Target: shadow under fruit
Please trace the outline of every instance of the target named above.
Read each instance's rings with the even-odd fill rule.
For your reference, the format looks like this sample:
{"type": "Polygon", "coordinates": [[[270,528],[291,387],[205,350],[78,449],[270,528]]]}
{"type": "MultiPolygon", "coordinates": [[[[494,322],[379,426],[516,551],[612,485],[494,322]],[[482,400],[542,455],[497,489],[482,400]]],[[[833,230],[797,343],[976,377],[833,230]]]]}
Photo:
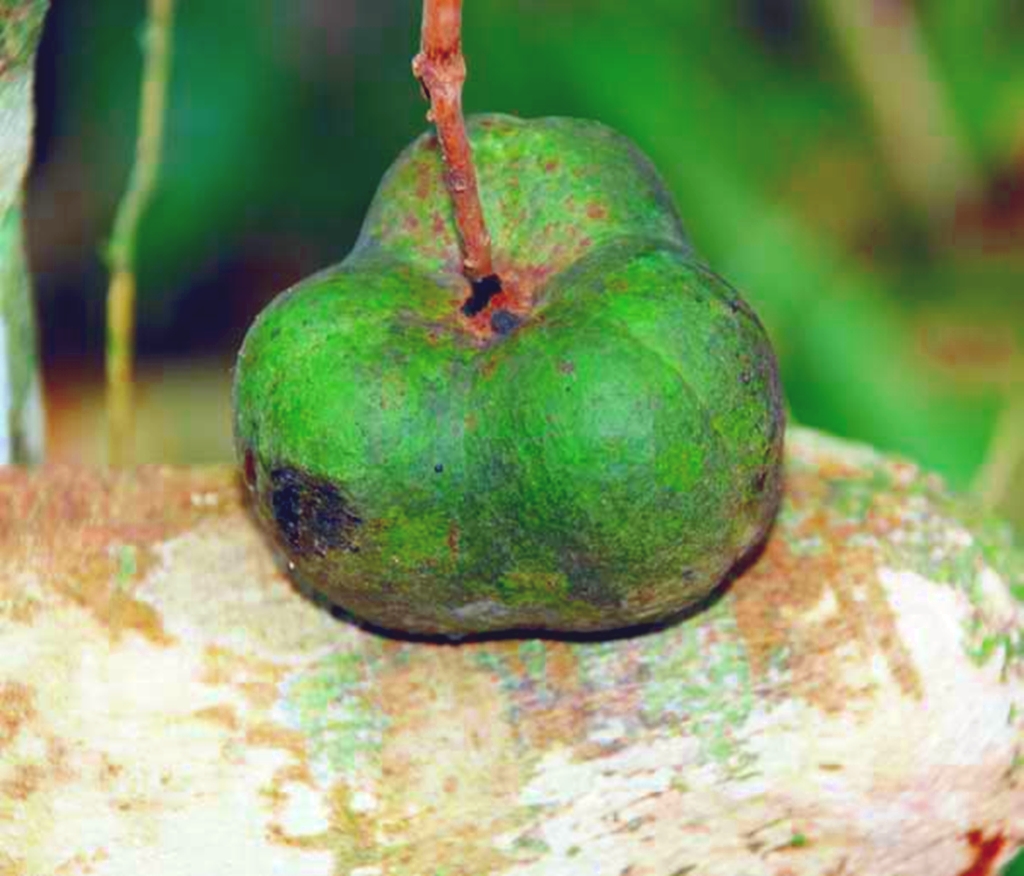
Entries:
{"type": "Polygon", "coordinates": [[[345,261],[281,294],[254,322],[239,356],[234,390],[236,442],[257,510],[302,578],[348,611],[386,629],[453,636],[512,629],[582,632],[621,628],[667,618],[708,596],[732,565],[764,535],[779,502],[783,415],[775,358],[761,324],[733,289],[702,265],[689,246],[670,198],[652,165],[628,140],[595,122],[555,118],[527,121],[493,114],[469,120],[469,134],[500,282],[471,289],[465,278],[436,138],[426,134],[408,147],[384,177],[354,249],[345,261]]]}

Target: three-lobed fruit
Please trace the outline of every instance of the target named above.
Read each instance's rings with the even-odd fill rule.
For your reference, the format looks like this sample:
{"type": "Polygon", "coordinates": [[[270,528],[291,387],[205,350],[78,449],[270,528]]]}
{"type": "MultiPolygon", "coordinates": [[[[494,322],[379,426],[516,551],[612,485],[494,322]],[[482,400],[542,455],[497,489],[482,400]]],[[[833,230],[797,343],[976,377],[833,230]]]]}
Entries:
{"type": "Polygon", "coordinates": [[[302,577],[353,615],[388,629],[455,636],[512,629],[580,632],[615,629],[671,618],[707,597],[741,556],[763,539],[780,496],[783,414],[775,358],[761,324],[739,295],[701,263],[688,244],[665,186],[648,160],[627,139],[592,121],[485,116],[469,120],[469,131],[500,284],[474,293],[462,275],[459,246],[435,136],[424,135],[404,151],[383,179],[355,247],[343,263],[305,281],[277,298],[252,325],[239,356],[234,396],[237,446],[258,512],[302,577]]]}

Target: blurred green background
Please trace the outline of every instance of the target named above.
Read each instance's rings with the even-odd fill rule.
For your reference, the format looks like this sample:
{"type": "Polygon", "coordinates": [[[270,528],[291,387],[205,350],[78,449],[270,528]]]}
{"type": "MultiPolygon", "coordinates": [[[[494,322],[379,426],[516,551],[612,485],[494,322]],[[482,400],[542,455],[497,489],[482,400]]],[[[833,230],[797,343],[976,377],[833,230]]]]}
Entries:
{"type": "MultiPolygon", "coordinates": [[[[908,455],[1024,525],[1024,3],[1009,0],[491,0],[466,3],[464,40],[470,71],[467,110],[594,117],[622,130],[651,155],[671,186],[698,250],[754,303],[775,341],[794,420],[908,455]]],[[[425,128],[425,108],[408,66],[418,43],[419,0],[179,0],[165,162],[158,194],[143,224],[140,259],[140,459],[196,462],[230,458],[229,384],[232,359],[248,323],[277,290],[347,254],[380,176],[403,145],[425,128]]],[[[55,0],[39,58],[36,159],[29,192],[29,240],[40,303],[51,457],[92,462],[103,460],[102,383],[104,248],[133,153],[144,4],[138,0],[55,0]]],[[[1024,860],[1007,872],[1024,876],[1024,860]]]]}
{"type": "MultiPolygon", "coordinates": [[[[467,110],[593,116],[623,131],[649,153],[667,179],[697,247],[754,304],[776,342],[793,419],[909,455],[1024,523],[1024,108],[1024,4],[1014,0],[648,0],[491,0],[466,4],[464,37],[469,66],[467,110]]],[[[225,459],[230,455],[228,395],[232,357],[250,320],[277,290],[347,254],[378,179],[402,146],[425,127],[425,108],[408,66],[418,43],[419,3],[412,0],[219,0],[215,3],[178,3],[166,154],[159,191],[143,224],[140,259],[140,458],[182,461],[225,459]]],[[[51,457],[102,460],[101,374],[105,245],[133,153],[144,4],[134,0],[55,0],[39,58],[39,125],[28,212],[31,256],[39,294],[50,417],[51,457]]]]}

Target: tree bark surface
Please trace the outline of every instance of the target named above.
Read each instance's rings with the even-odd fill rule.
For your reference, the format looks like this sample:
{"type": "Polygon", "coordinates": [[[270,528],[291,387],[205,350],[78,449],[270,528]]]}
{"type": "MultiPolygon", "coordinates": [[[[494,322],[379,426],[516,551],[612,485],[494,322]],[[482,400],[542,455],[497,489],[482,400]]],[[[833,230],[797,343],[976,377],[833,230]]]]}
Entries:
{"type": "Polygon", "coordinates": [[[517,640],[441,645],[387,639],[338,618],[292,586],[245,511],[233,470],[149,468],[115,474],[64,468],[0,469],[0,874],[328,876],[684,876],[987,876],[1024,844],[1024,568],[1007,527],[984,518],[914,466],[804,430],[792,429],[788,446],[786,501],[766,549],[704,612],[655,633],[599,642],[517,640]]]}
{"type": "Polygon", "coordinates": [[[23,184],[31,153],[31,138],[34,118],[33,99],[34,62],[48,0],[0,0],[0,464],[37,461],[41,457],[43,436],[41,390],[36,345],[34,306],[25,258],[22,222],[23,184]]]}

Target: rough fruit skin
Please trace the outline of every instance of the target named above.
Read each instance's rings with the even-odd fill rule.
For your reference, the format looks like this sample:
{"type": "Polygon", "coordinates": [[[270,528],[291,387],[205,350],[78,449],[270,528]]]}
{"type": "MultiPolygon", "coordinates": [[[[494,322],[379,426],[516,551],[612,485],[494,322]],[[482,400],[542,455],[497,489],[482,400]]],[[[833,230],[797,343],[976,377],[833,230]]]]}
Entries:
{"type": "Polygon", "coordinates": [[[506,290],[473,320],[459,310],[471,291],[461,274],[458,242],[434,136],[424,135],[404,151],[383,179],[355,247],[345,261],[281,294],[253,323],[239,355],[234,388],[236,444],[257,511],[303,579],[360,620],[398,631],[456,636],[511,629],[580,632],[616,629],[667,619],[707,598],[733,564],[765,535],[780,497],[783,412],[775,358],[764,330],[747,304],[693,255],[666,190],[650,162],[627,139],[592,121],[485,116],[469,120],[484,212],[506,290]]]}

